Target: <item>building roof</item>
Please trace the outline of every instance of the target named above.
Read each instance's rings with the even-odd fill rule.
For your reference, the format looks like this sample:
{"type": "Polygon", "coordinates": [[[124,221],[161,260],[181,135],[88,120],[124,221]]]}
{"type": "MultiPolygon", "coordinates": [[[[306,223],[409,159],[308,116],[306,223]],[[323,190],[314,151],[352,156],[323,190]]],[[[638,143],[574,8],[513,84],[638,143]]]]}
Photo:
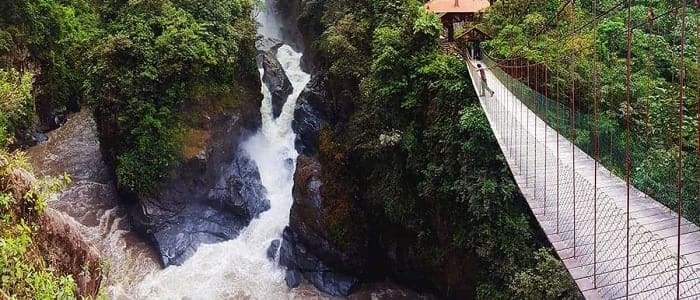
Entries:
{"type": "Polygon", "coordinates": [[[432,0],[426,4],[425,3],[425,8],[429,11],[437,13],[475,13],[490,7],[490,3],[489,0],[432,0]]]}
{"type": "Polygon", "coordinates": [[[476,26],[471,26],[473,27],[466,28],[460,35],[455,38],[458,39],[464,39],[469,41],[476,40],[487,40],[491,39],[491,36],[476,26]]]}

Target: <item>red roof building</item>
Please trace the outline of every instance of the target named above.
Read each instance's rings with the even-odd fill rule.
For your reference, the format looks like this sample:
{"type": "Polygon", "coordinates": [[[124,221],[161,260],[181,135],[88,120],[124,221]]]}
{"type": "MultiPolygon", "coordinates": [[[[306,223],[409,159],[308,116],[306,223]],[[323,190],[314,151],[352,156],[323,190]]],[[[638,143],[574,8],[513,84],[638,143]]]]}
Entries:
{"type": "Polygon", "coordinates": [[[475,13],[480,12],[489,7],[490,7],[490,2],[487,0],[433,0],[425,4],[425,8],[430,11],[440,14],[445,13],[475,13]]]}
{"type": "Polygon", "coordinates": [[[439,15],[444,26],[447,28],[449,41],[454,41],[454,24],[467,21],[471,22],[476,20],[476,15],[491,6],[489,0],[432,0],[424,5],[425,9],[439,15]]]}

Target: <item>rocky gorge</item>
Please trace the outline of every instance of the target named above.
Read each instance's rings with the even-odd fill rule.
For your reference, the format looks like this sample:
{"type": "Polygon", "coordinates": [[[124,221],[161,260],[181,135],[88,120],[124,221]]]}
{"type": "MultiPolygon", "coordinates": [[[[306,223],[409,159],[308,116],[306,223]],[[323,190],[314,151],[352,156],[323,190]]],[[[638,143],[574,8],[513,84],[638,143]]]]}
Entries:
{"type": "MultiPolygon", "coordinates": [[[[27,152],[37,177],[72,178],[65,190],[50,197],[38,239],[44,241],[48,260],[61,274],[73,276],[80,296],[104,295],[118,299],[309,299],[428,299],[515,298],[516,280],[543,280],[532,253],[547,244],[540,239],[482,112],[463,62],[439,49],[440,26],[435,16],[423,11],[421,1],[264,0],[264,10],[249,1],[144,1],[113,2],[102,7],[81,6],[91,12],[97,27],[94,46],[85,46],[85,75],[70,83],[81,94],[60,105],[39,104],[59,129],[36,135],[27,152]]],[[[41,80],[34,82],[40,88],[51,89],[41,80]]],[[[0,143],[4,123],[0,115],[0,143]]]]}

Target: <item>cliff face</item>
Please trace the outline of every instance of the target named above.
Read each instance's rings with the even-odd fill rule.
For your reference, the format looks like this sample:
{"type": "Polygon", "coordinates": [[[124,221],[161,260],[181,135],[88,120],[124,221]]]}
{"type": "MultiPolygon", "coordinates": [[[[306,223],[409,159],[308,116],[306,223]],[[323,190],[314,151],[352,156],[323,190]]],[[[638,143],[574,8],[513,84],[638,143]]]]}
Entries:
{"type": "Polygon", "coordinates": [[[219,242],[235,238],[240,230],[248,224],[250,220],[270,206],[266,201],[257,168],[240,146],[241,142],[258,128],[260,123],[260,102],[259,87],[254,85],[240,89],[239,96],[241,105],[231,109],[212,111],[208,103],[189,108],[186,113],[195,125],[185,134],[184,161],[170,168],[168,177],[155,194],[130,202],[130,215],[135,229],[153,241],[165,265],[180,264],[192,254],[200,244],[219,242]]]}
{"type": "MultiPolygon", "coordinates": [[[[340,276],[328,276],[322,281],[317,274],[343,274],[366,282],[386,276],[420,289],[435,291],[446,296],[475,295],[475,271],[480,263],[476,255],[454,247],[451,238],[455,233],[439,200],[429,195],[420,196],[420,209],[425,210],[425,218],[401,224],[397,219],[414,218],[406,206],[404,215],[390,217],[388,205],[410,205],[416,177],[404,169],[409,159],[398,145],[385,145],[381,157],[372,157],[382,141],[376,140],[377,145],[353,145],[351,134],[366,135],[371,133],[372,127],[363,128],[353,123],[370,114],[362,105],[359,80],[351,77],[342,78],[330,70],[331,50],[316,47],[325,29],[320,19],[328,9],[321,1],[300,1],[292,5],[301,7],[296,17],[306,45],[306,56],[314,60],[315,74],[298,101],[294,127],[297,134],[297,149],[304,155],[298,159],[290,226],[286,229],[281,254],[281,262],[302,275],[322,290],[335,294],[347,295],[357,288],[356,281],[340,276]],[[403,195],[390,196],[390,190],[404,189],[403,195]]],[[[421,128],[428,130],[438,120],[446,118],[457,120],[461,106],[443,106],[437,101],[429,101],[421,115],[427,116],[421,128]]],[[[436,157],[436,163],[459,158],[447,152],[445,157],[436,157]]],[[[435,149],[431,151],[443,151],[447,149],[435,149]]]]}
{"type": "MultiPolygon", "coordinates": [[[[27,48],[24,46],[10,53],[0,53],[0,64],[4,63],[6,65],[0,67],[5,71],[12,69],[19,71],[22,74],[31,74],[32,112],[37,115],[26,116],[27,120],[28,126],[21,128],[16,128],[15,139],[10,147],[24,149],[46,140],[45,132],[58,128],[66,121],[66,117],[69,112],[67,106],[54,101],[50,94],[51,90],[50,84],[44,71],[44,66],[40,60],[27,48]]],[[[73,110],[77,109],[77,105],[67,105],[73,110]]]]}
{"type": "Polygon", "coordinates": [[[390,215],[388,205],[410,205],[411,176],[402,175],[405,159],[399,154],[390,154],[376,160],[364,159],[367,149],[350,149],[334,141],[333,125],[324,119],[319,111],[333,109],[327,102],[314,105],[302,102],[299,111],[323,120],[317,128],[310,126],[300,126],[298,134],[306,141],[298,144],[298,150],[311,156],[302,156],[298,159],[295,179],[294,200],[289,227],[285,231],[280,261],[291,269],[301,273],[321,290],[336,295],[347,295],[359,288],[358,281],[370,282],[387,276],[399,282],[424,291],[430,291],[449,297],[458,297],[476,294],[477,271],[482,263],[477,254],[454,246],[453,238],[461,228],[452,228],[454,212],[440,200],[425,196],[419,205],[426,220],[413,219],[408,207],[402,207],[406,215],[390,215]],[[374,177],[370,172],[376,168],[387,171],[399,179],[374,177]],[[393,189],[405,189],[405,198],[383,197],[393,189]],[[337,274],[350,276],[349,278],[336,275],[319,280],[317,274],[337,274]],[[401,224],[399,219],[404,219],[409,224],[401,224]]]}
{"type": "Polygon", "coordinates": [[[240,148],[239,143],[260,126],[261,87],[255,59],[256,26],[252,16],[252,1],[221,0],[203,2],[181,1],[145,1],[112,4],[106,11],[114,14],[113,18],[106,19],[105,29],[108,34],[94,48],[88,93],[92,101],[103,155],[114,171],[120,194],[129,207],[129,213],[134,229],[151,240],[158,250],[164,265],[181,264],[202,243],[220,242],[236,237],[240,229],[267,207],[266,201],[256,166],[240,148]]]}
{"type": "Polygon", "coordinates": [[[298,136],[297,150],[305,156],[298,159],[291,219],[280,253],[280,262],[288,267],[288,283],[296,283],[300,275],[320,289],[332,294],[347,295],[358,288],[357,283],[389,277],[403,284],[451,298],[472,298],[480,295],[508,295],[507,284],[515,274],[532,263],[531,256],[538,245],[524,200],[518,193],[472,87],[466,66],[457,58],[438,51],[440,25],[431,15],[422,13],[416,1],[397,5],[391,1],[360,1],[356,3],[306,0],[294,1],[299,8],[296,18],[314,69],[313,78],[298,101],[294,129],[298,136]]]}

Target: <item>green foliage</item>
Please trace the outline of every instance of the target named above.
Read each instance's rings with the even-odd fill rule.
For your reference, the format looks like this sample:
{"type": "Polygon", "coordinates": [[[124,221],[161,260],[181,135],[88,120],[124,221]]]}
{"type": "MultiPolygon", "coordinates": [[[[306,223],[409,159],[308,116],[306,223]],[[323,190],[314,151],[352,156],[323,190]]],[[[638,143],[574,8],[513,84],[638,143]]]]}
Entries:
{"type": "MultiPolygon", "coordinates": [[[[347,123],[323,132],[319,157],[343,157],[342,167],[332,169],[333,178],[323,180],[324,184],[340,181],[351,182],[369,219],[370,228],[393,228],[415,242],[409,251],[419,256],[423,271],[441,273],[454,261],[451,253],[475,259],[482,268],[473,271],[478,282],[470,284],[481,287],[492,286],[503,298],[514,297],[519,292],[508,287],[517,274],[536,267],[533,255],[538,247],[524,202],[511,178],[472,86],[466,65],[455,57],[440,53],[438,46],[441,26],[436,16],[425,11],[419,1],[372,0],[364,2],[327,1],[323,19],[325,29],[318,43],[321,56],[327,61],[331,86],[339,87],[333,101],[354,109],[347,123]],[[331,149],[323,145],[336,145],[331,149]]],[[[541,15],[531,15],[527,32],[541,28],[543,21],[541,15]]],[[[524,40],[526,33],[520,28],[512,28],[512,34],[524,40]]],[[[557,264],[556,274],[567,276],[566,271],[557,264]]],[[[334,165],[325,160],[322,166],[334,165]]],[[[336,199],[329,194],[323,199],[336,199]]],[[[348,220],[343,226],[352,226],[348,220]]],[[[548,253],[550,260],[557,260],[548,253]]]]}
{"type": "Polygon", "coordinates": [[[50,271],[41,257],[32,240],[32,236],[36,229],[20,218],[18,225],[10,226],[4,225],[0,227],[0,289],[13,299],[73,299],[76,285],[71,276],[57,276],[50,271]]]}
{"type": "Polygon", "coordinates": [[[422,7],[419,8],[418,16],[415,21],[413,33],[417,39],[423,39],[424,43],[431,44],[436,44],[441,33],[442,29],[442,24],[438,16],[422,7]]]}
{"type": "Polygon", "coordinates": [[[34,110],[34,99],[31,93],[32,74],[28,73],[21,73],[13,69],[7,71],[0,69],[0,147],[5,147],[12,143],[16,137],[25,135],[30,128],[33,122],[34,110]]]}
{"type": "Polygon", "coordinates": [[[220,102],[234,98],[241,82],[255,78],[254,47],[255,24],[251,18],[252,2],[247,0],[225,0],[204,2],[188,0],[167,1],[147,0],[110,6],[107,12],[113,17],[105,24],[107,35],[88,53],[92,65],[89,69],[90,81],[86,82],[87,92],[97,108],[96,112],[101,128],[103,145],[110,149],[116,164],[116,170],[119,186],[142,197],[153,193],[160,182],[168,176],[168,172],[182,157],[182,132],[185,125],[183,115],[188,109],[214,97],[220,102]]]}
{"type": "Polygon", "coordinates": [[[71,276],[63,276],[55,274],[44,259],[34,240],[35,233],[41,230],[39,221],[49,195],[63,189],[69,181],[68,177],[42,180],[30,186],[25,195],[17,198],[9,191],[28,187],[11,186],[13,184],[30,184],[27,180],[11,181],[9,177],[17,178],[17,174],[30,174],[21,169],[27,165],[26,158],[20,153],[7,154],[4,150],[0,150],[0,159],[8,163],[0,169],[0,290],[11,299],[75,299],[76,284],[71,276]]]}
{"type": "Polygon", "coordinates": [[[80,0],[67,2],[56,0],[19,0],[17,1],[6,1],[0,5],[0,27],[4,42],[0,42],[0,61],[5,61],[5,67],[24,67],[25,60],[29,60],[40,69],[39,82],[42,87],[35,97],[48,107],[57,107],[78,104],[82,98],[82,84],[87,78],[84,69],[84,54],[99,31],[99,17],[92,2],[88,0],[80,0]]]}
{"type": "Polygon", "coordinates": [[[343,17],[331,28],[324,33],[319,43],[320,49],[328,54],[329,56],[337,58],[331,64],[329,68],[330,74],[338,78],[345,78],[354,79],[357,83],[363,75],[367,73],[367,63],[359,59],[366,56],[366,52],[362,52],[363,48],[357,45],[366,45],[369,41],[365,33],[368,29],[367,22],[357,18],[354,14],[348,14],[343,17]]]}
{"type": "Polygon", "coordinates": [[[534,253],[536,262],[535,266],[519,272],[514,276],[509,286],[516,298],[523,299],[556,299],[575,298],[567,295],[576,295],[577,292],[571,278],[562,267],[560,262],[550,253],[545,249],[540,249],[534,253]]]}
{"type": "MultiPolygon", "coordinates": [[[[258,81],[254,58],[255,24],[252,18],[253,0],[227,0],[209,1],[181,0],[107,1],[18,0],[0,2],[0,64],[4,70],[0,75],[0,145],[29,140],[27,134],[35,123],[34,112],[38,113],[40,122],[48,123],[52,109],[66,106],[75,109],[89,98],[94,104],[103,143],[109,159],[115,162],[120,184],[126,190],[142,195],[151,193],[160,181],[167,176],[167,170],[180,159],[181,138],[184,111],[205,101],[226,102],[229,106],[240,90],[239,83],[258,81]],[[35,72],[34,89],[28,72],[16,73],[13,68],[35,72]],[[9,97],[8,90],[16,96],[9,97]]],[[[219,103],[212,103],[211,107],[220,107],[219,103]]]]}

